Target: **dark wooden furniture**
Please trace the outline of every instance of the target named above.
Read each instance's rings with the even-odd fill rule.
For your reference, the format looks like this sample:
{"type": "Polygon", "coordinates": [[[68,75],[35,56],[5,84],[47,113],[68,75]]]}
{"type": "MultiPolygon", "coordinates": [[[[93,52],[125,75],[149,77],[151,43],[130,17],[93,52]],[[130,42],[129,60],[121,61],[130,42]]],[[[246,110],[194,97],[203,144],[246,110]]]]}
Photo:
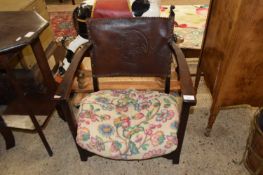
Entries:
{"type": "Polygon", "coordinates": [[[212,0],[208,19],[209,18],[203,47],[196,80],[195,87],[197,89],[200,78],[201,72],[203,72],[205,81],[212,94],[213,100],[207,127],[206,135],[209,135],[218,113],[221,107],[244,104],[248,104],[254,106],[262,106],[263,104],[263,50],[263,36],[261,32],[263,28],[262,18],[263,14],[263,6],[262,1],[258,0],[253,1],[245,0],[236,1],[220,0],[212,0]]]}
{"type": "MultiPolygon", "coordinates": [[[[170,91],[170,82],[171,72],[172,52],[174,55],[176,67],[173,73],[177,72],[179,76],[177,76],[180,86],[179,91],[183,98],[182,110],[180,116],[180,122],[177,135],[179,140],[177,149],[164,157],[174,160],[173,163],[179,163],[179,160],[185,132],[187,123],[190,106],[195,105],[196,102],[195,95],[188,67],[182,51],[176,45],[172,34],[173,28],[173,18],[171,15],[170,19],[152,18],[109,19],[91,19],[88,26],[91,38],[91,42],[85,45],[81,49],[77,51],[70,66],[65,75],[63,80],[58,89],[54,98],[61,103],[63,111],[74,139],[75,140],[77,133],[77,123],[69,102],[69,98],[71,91],[75,73],[82,61],[84,56],[89,52],[91,56],[92,68],[93,86],[94,92],[106,88],[99,86],[100,78],[105,77],[128,76],[132,77],[140,76],[147,77],[151,76],[158,77],[162,77],[165,85],[163,90],[168,94],[170,91]],[[122,40],[123,36],[127,37],[127,40],[122,40]],[[169,34],[167,36],[167,29],[169,34]],[[112,31],[106,29],[112,29],[112,31]]],[[[76,143],[82,161],[84,161],[93,154],[83,149],[76,143]]],[[[146,89],[153,89],[151,88],[146,86],[146,89]]]]}
{"type": "MultiPolygon", "coordinates": [[[[7,0],[9,1],[4,0],[0,0],[0,12],[9,11],[34,11],[41,15],[44,19],[48,21],[50,20],[46,5],[45,0],[7,0]]],[[[33,52],[31,47],[28,45],[22,49],[21,53],[17,56],[17,60],[19,60],[19,64],[16,65],[16,69],[21,69],[21,68],[28,69],[33,71],[25,73],[21,73],[17,70],[19,73],[19,79],[21,78],[28,82],[31,81],[32,74],[40,74],[38,67],[36,64],[36,59],[33,52]]],[[[42,46],[45,51],[46,55],[48,59],[48,63],[52,70],[56,70],[59,60],[53,55],[52,55],[57,47],[57,45],[54,41],[54,35],[50,25],[42,31],[39,37],[42,46]]],[[[0,84],[0,104],[6,104],[10,96],[14,96],[13,95],[12,91],[8,91],[10,85],[5,83],[0,84]]],[[[0,81],[5,82],[5,77],[0,75],[0,81]]]]}
{"type": "Polygon", "coordinates": [[[10,128],[7,127],[4,121],[0,115],[0,132],[4,138],[6,143],[6,149],[9,149],[15,146],[15,141],[14,136],[10,128]]]}
{"type": "MultiPolygon", "coordinates": [[[[46,5],[45,0],[18,0],[20,1],[14,0],[7,0],[9,1],[4,0],[0,0],[0,11],[4,12],[5,11],[34,11],[41,15],[45,20],[49,21],[49,16],[46,5]]],[[[21,58],[21,62],[20,60],[21,67],[27,68],[29,69],[33,69],[36,64],[36,60],[33,52],[30,46],[28,46],[23,48],[21,54],[20,53],[21,58]]],[[[47,50],[51,46],[54,39],[54,35],[51,26],[47,26],[41,33],[39,37],[44,50],[47,50]]]]}
{"type": "MultiPolygon", "coordinates": [[[[48,26],[48,22],[35,12],[30,11],[26,12],[0,12],[0,51],[0,66],[4,70],[3,74],[5,74],[9,82],[11,83],[16,94],[16,98],[8,104],[7,108],[4,112],[2,116],[5,121],[10,117],[15,115],[19,117],[26,116],[29,118],[34,127],[32,130],[37,131],[49,155],[52,156],[52,151],[42,131],[42,127],[46,124],[53,111],[57,106],[56,102],[51,100],[56,89],[56,85],[51,71],[49,67],[45,53],[39,39],[41,32],[48,26]],[[42,78],[44,87],[41,91],[36,92],[30,91],[26,91],[23,87],[23,82],[17,80],[13,70],[12,60],[21,52],[21,50],[28,45],[31,45],[33,52],[35,55],[39,69],[42,74],[42,78]],[[35,116],[46,117],[41,125],[40,125],[35,116]]],[[[9,128],[8,123],[6,122],[9,128]]]]}

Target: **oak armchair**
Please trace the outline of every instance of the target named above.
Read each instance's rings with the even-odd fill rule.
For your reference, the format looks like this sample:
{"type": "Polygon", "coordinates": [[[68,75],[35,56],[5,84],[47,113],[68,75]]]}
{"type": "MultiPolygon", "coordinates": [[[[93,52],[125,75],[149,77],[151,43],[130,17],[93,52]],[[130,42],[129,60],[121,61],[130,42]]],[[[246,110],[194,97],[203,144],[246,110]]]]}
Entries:
{"type": "Polygon", "coordinates": [[[173,13],[169,18],[133,18],[111,19],[90,19],[87,23],[90,38],[90,42],[85,45],[77,51],[67,72],[54,97],[55,100],[59,101],[64,115],[66,119],[80,155],[82,161],[95,154],[104,157],[112,159],[137,160],[146,159],[161,156],[174,160],[172,162],[178,164],[185,133],[190,107],[196,104],[196,99],[188,67],[183,53],[179,47],[175,44],[175,39],[173,33],[173,13]],[[94,92],[89,94],[82,100],[80,105],[77,120],[70,106],[70,95],[72,91],[72,84],[77,70],[85,55],[90,55],[92,70],[93,87],[94,92]],[[143,90],[136,90],[132,87],[128,89],[118,88],[114,90],[104,89],[100,88],[100,77],[127,77],[161,77],[164,81],[164,93],[151,90],[151,87],[143,90]],[[180,88],[177,93],[173,92],[170,95],[171,64],[175,64],[178,81],[180,82],[180,88]]]}

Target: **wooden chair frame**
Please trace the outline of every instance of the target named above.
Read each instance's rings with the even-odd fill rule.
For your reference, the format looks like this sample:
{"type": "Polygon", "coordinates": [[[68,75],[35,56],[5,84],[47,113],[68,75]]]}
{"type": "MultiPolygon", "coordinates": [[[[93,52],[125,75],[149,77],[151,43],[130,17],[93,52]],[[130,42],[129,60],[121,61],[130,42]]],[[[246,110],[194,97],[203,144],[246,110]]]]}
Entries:
{"type": "MultiPolygon", "coordinates": [[[[188,66],[186,62],[185,57],[181,49],[176,45],[175,40],[168,43],[172,53],[177,66],[176,69],[181,88],[180,93],[183,98],[182,107],[178,131],[177,133],[178,141],[177,149],[171,153],[163,156],[164,158],[172,159],[174,164],[178,164],[179,162],[182,147],[189,114],[190,107],[196,104],[196,100],[195,93],[192,82],[188,66]],[[192,98],[186,98],[190,96],[192,98]]],[[[77,135],[77,123],[72,109],[70,103],[70,95],[72,91],[72,85],[77,71],[84,57],[89,54],[93,47],[92,43],[87,43],[81,48],[76,52],[70,65],[70,66],[65,74],[62,82],[58,88],[54,99],[58,101],[62,110],[62,113],[66,119],[74,140],[77,135]]],[[[78,150],[82,161],[86,161],[89,157],[95,154],[81,148],[75,141],[78,150]]],[[[167,77],[165,83],[165,92],[168,93],[170,92],[170,77],[167,77]]],[[[99,90],[98,84],[97,77],[93,77],[93,83],[94,91],[99,90]]]]}

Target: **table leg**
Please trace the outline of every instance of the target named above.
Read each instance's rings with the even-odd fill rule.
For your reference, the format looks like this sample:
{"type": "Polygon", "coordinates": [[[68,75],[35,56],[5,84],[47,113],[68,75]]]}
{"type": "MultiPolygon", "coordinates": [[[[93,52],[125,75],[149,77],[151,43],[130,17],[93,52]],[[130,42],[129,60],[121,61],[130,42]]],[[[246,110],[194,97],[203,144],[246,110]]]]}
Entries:
{"type": "Polygon", "coordinates": [[[5,140],[6,144],[6,149],[9,149],[15,146],[15,141],[14,136],[10,128],[7,127],[4,121],[0,115],[0,132],[3,136],[5,140]]]}
{"type": "Polygon", "coordinates": [[[39,39],[40,38],[36,38],[31,44],[31,46],[38,64],[39,68],[44,79],[44,82],[50,92],[55,92],[56,88],[56,84],[49,66],[48,63],[44,50],[39,39]]]}

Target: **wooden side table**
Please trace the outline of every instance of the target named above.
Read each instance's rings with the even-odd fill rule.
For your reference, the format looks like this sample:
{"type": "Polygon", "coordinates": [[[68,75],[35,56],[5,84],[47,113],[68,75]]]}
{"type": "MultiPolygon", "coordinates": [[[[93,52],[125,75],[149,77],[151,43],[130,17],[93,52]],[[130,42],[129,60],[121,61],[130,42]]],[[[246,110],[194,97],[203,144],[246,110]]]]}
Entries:
{"type": "MultiPolygon", "coordinates": [[[[0,0],[0,11],[4,12],[5,11],[35,11],[40,15],[46,20],[49,21],[49,14],[47,10],[47,6],[44,0],[0,0]]],[[[34,69],[34,68],[36,64],[36,60],[33,52],[30,46],[29,46],[22,48],[21,56],[22,58],[20,63],[22,67],[35,70],[34,69]]],[[[45,50],[48,50],[51,45],[53,44],[54,36],[51,26],[49,26],[42,31],[39,37],[42,45],[45,50]]]]}
{"type": "Polygon", "coordinates": [[[27,12],[0,12],[0,51],[0,67],[4,69],[8,79],[12,85],[17,96],[8,106],[2,116],[8,127],[12,127],[16,128],[16,126],[9,126],[6,119],[12,115],[19,115],[22,117],[27,116],[35,128],[30,128],[37,131],[46,149],[50,156],[53,154],[51,149],[42,131],[42,126],[44,126],[54,110],[57,106],[56,102],[51,100],[53,96],[57,86],[55,82],[51,71],[49,67],[45,53],[39,39],[40,33],[48,26],[48,22],[35,12],[29,11],[27,12]],[[28,45],[31,45],[34,54],[39,68],[43,78],[43,83],[46,88],[46,92],[37,94],[29,92],[24,92],[23,88],[16,78],[13,73],[12,59],[21,52],[22,49],[28,45]],[[38,123],[39,118],[44,118],[44,122],[40,124],[38,123]]]}

